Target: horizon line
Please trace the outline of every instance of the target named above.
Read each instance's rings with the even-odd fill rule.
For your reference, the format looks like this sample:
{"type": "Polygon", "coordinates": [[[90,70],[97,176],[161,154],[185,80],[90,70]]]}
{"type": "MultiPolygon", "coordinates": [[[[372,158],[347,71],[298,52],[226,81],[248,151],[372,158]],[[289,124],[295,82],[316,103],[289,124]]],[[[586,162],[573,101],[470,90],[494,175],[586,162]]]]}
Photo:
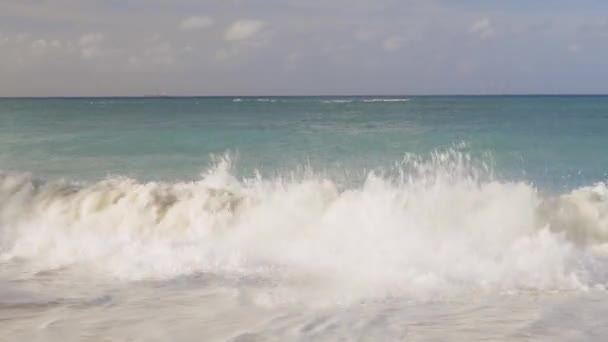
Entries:
{"type": "Polygon", "coordinates": [[[112,98],[139,99],[148,98],[152,99],[175,98],[261,98],[265,97],[270,98],[312,98],[317,97],[321,98],[340,97],[543,97],[578,96],[601,97],[608,96],[608,93],[515,93],[461,94],[449,94],[360,94],[304,95],[167,95],[163,94],[153,95],[66,95],[40,96],[0,96],[0,99],[69,99],[112,98]]]}

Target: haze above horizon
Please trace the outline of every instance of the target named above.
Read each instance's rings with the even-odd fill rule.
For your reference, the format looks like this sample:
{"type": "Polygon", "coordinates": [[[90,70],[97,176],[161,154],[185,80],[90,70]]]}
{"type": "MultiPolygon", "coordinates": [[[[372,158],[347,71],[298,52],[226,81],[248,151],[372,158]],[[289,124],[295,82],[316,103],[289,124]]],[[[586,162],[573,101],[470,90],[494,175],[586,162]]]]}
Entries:
{"type": "Polygon", "coordinates": [[[6,0],[0,7],[0,97],[72,97],[141,96],[147,94],[178,96],[245,96],[294,95],[307,96],[351,94],[473,95],[522,94],[608,94],[608,46],[602,43],[608,38],[608,3],[592,0],[551,2],[551,6],[518,0],[507,3],[493,3],[471,0],[448,1],[444,0],[378,0],[249,1],[141,0],[118,1],[34,0],[6,0]]]}

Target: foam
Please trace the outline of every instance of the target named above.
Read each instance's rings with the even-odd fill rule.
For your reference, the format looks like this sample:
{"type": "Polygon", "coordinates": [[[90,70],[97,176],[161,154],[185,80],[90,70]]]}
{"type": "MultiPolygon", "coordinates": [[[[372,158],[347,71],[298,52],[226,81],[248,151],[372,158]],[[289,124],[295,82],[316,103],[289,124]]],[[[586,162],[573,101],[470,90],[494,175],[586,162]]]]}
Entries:
{"type": "Polygon", "coordinates": [[[325,100],[321,101],[322,103],[331,104],[340,104],[351,103],[355,101],[352,99],[334,99],[332,100],[325,100]]]}
{"type": "Polygon", "coordinates": [[[543,195],[531,184],[496,180],[487,165],[457,151],[434,152],[430,157],[408,156],[392,171],[382,174],[371,172],[362,184],[345,187],[314,173],[301,178],[236,178],[229,159],[221,161],[194,182],[160,183],[142,183],[133,179],[117,177],[90,184],[39,181],[26,174],[0,174],[0,263],[21,263],[25,273],[73,268],[102,277],[126,280],[164,279],[200,272],[219,274],[263,277],[360,298],[400,295],[422,298],[474,291],[504,292],[538,290],[585,290],[604,287],[607,281],[608,187],[601,183],[556,196],[543,195]]]}
{"type": "Polygon", "coordinates": [[[375,98],[373,99],[366,99],[362,101],[368,103],[381,102],[409,102],[410,100],[406,98],[375,98]]]}

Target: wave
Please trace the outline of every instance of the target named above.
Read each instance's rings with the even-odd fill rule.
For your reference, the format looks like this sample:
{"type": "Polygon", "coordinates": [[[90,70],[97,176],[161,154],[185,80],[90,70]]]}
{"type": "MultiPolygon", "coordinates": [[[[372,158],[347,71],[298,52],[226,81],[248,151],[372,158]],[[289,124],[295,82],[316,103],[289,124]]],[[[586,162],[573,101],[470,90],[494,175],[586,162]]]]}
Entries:
{"type": "MultiPolygon", "coordinates": [[[[337,104],[360,103],[376,103],[381,102],[385,103],[408,102],[410,101],[410,99],[404,98],[370,98],[366,99],[354,98],[344,98],[342,99],[328,99],[320,100],[321,103],[328,104],[337,104]]],[[[291,101],[287,99],[280,100],[272,98],[234,98],[231,102],[254,102],[267,103],[286,102],[291,101]]]]}
{"type": "Polygon", "coordinates": [[[265,98],[252,98],[244,99],[240,98],[236,98],[231,101],[233,102],[251,102],[270,103],[275,103],[279,101],[277,99],[265,98]]]}
{"type": "Polygon", "coordinates": [[[324,100],[320,101],[323,103],[330,104],[336,104],[351,103],[355,101],[352,99],[335,99],[333,100],[324,100]]]}
{"type": "Polygon", "coordinates": [[[0,264],[17,263],[29,272],[74,268],[100,276],[126,280],[163,279],[196,273],[270,277],[294,283],[311,283],[356,297],[408,295],[415,298],[473,291],[568,290],[603,289],[608,279],[608,186],[602,183],[554,196],[544,195],[529,183],[497,181],[488,165],[458,151],[449,150],[424,157],[409,155],[390,173],[371,172],[361,184],[344,187],[314,172],[304,177],[236,178],[229,158],[223,159],[194,182],[161,183],[157,182],[142,183],[132,179],[117,177],[90,184],[37,180],[26,174],[1,174],[0,179],[0,264]]]}
{"type": "Polygon", "coordinates": [[[380,98],[362,99],[358,99],[352,98],[350,99],[340,99],[324,100],[320,101],[323,103],[330,104],[339,104],[359,102],[366,103],[377,103],[381,102],[385,103],[406,102],[410,101],[410,99],[404,98],[380,98]]]}
{"type": "Polygon", "coordinates": [[[373,99],[366,99],[362,101],[368,103],[381,102],[409,102],[410,100],[406,98],[390,98],[392,99],[386,98],[377,98],[373,99]]]}

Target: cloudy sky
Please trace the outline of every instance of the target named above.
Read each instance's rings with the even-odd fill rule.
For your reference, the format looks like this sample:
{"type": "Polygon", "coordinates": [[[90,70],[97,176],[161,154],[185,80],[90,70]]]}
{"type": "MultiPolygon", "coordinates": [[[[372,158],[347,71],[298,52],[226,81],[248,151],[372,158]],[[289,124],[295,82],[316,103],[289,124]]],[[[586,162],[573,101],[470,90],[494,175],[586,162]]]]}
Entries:
{"type": "Polygon", "coordinates": [[[516,0],[502,1],[480,0],[9,0],[0,0],[0,96],[176,95],[404,94],[563,93],[608,93],[608,0],[516,0]]]}

